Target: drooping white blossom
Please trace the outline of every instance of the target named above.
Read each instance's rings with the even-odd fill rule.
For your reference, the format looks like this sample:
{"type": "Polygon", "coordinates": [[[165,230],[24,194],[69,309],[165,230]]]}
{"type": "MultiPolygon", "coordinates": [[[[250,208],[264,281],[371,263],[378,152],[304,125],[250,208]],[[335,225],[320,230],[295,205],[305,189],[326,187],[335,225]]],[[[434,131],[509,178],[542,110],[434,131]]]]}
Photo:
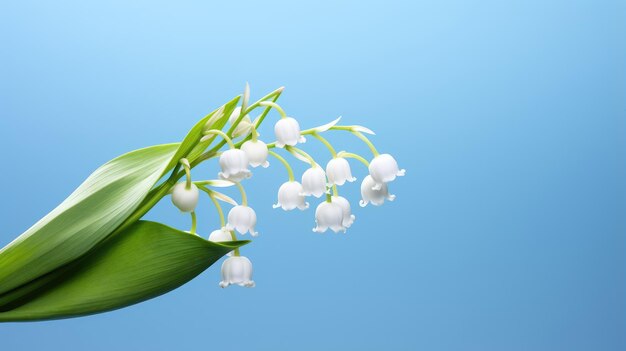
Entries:
{"type": "Polygon", "coordinates": [[[374,189],[379,191],[383,184],[393,181],[398,176],[405,176],[405,169],[399,169],[397,162],[391,155],[387,154],[380,154],[373,159],[370,163],[369,168],[369,172],[372,178],[375,182],[374,189]]]}
{"type": "Polygon", "coordinates": [[[365,207],[370,201],[373,205],[378,206],[383,204],[385,200],[392,201],[395,199],[395,195],[388,194],[388,187],[386,183],[381,184],[380,189],[375,189],[376,181],[369,175],[363,179],[361,186],[361,193],[362,199],[360,202],[360,207],[365,207]]]}
{"type": "MultiPolygon", "coordinates": [[[[232,236],[230,232],[226,227],[222,227],[222,228],[212,231],[209,236],[208,240],[214,242],[224,242],[231,241],[233,240],[232,236]]],[[[233,252],[232,251],[227,254],[228,256],[232,256],[233,252]]]]}
{"type": "Polygon", "coordinates": [[[244,287],[254,287],[255,283],[252,279],[253,270],[251,261],[247,257],[241,256],[233,256],[226,259],[223,263],[221,269],[222,280],[219,284],[223,289],[231,285],[238,285],[244,287]]]}
{"type": "Polygon", "coordinates": [[[321,167],[315,166],[308,169],[303,173],[302,178],[303,195],[308,196],[314,196],[318,198],[325,194],[327,191],[327,186],[326,175],[324,171],[321,167]]]}
{"type": "Polygon", "coordinates": [[[251,173],[248,167],[249,160],[245,152],[238,149],[230,149],[223,152],[220,156],[219,161],[222,171],[218,173],[219,179],[228,180],[234,182],[239,182],[244,179],[251,177],[251,173]]]}
{"type": "Polygon", "coordinates": [[[188,190],[186,182],[181,182],[176,184],[172,190],[171,198],[172,202],[180,211],[185,212],[193,212],[197,205],[199,198],[199,191],[196,185],[192,183],[188,190]]]}
{"type": "Polygon", "coordinates": [[[341,157],[335,157],[329,161],[326,167],[326,176],[327,174],[329,184],[333,184],[341,186],[347,181],[352,182],[356,180],[356,178],[352,176],[350,165],[346,159],[341,157]]]}
{"type": "Polygon", "coordinates": [[[255,230],[255,226],[257,221],[257,217],[255,211],[250,207],[242,205],[237,205],[230,210],[228,214],[228,222],[226,226],[227,230],[236,230],[242,234],[249,232],[253,237],[259,235],[255,230]]]}
{"type": "Polygon", "coordinates": [[[301,132],[299,124],[297,120],[291,117],[285,117],[287,118],[282,118],[275,124],[274,129],[276,137],[276,146],[282,149],[285,145],[294,146],[298,143],[303,143],[306,141],[305,137],[301,135],[301,132]]]}
{"type": "Polygon", "coordinates": [[[299,182],[295,181],[288,181],[281,185],[278,191],[278,203],[272,206],[275,208],[281,207],[284,210],[288,211],[297,208],[301,210],[306,210],[310,205],[305,201],[305,197],[303,193],[303,187],[299,182]]]}
{"type": "Polygon", "coordinates": [[[269,167],[269,162],[267,161],[268,155],[268,150],[267,146],[263,141],[259,140],[254,141],[252,140],[248,140],[242,144],[241,148],[245,153],[248,159],[250,166],[255,167],[261,166],[265,168],[269,167]]]}
{"type": "Polygon", "coordinates": [[[325,202],[320,203],[316,209],[315,218],[317,226],[312,230],[315,232],[321,233],[325,232],[329,228],[336,233],[340,231],[346,232],[346,228],[343,224],[343,209],[338,203],[323,201],[325,202]]]}
{"type": "Polygon", "coordinates": [[[343,219],[342,223],[343,227],[348,228],[353,224],[356,216],[352,214],[351,210],[351,206],[348,200],[341,196],[332,196],[331,199],[332,202],[339,205],[342,209],[343,213],[343,219]]]}

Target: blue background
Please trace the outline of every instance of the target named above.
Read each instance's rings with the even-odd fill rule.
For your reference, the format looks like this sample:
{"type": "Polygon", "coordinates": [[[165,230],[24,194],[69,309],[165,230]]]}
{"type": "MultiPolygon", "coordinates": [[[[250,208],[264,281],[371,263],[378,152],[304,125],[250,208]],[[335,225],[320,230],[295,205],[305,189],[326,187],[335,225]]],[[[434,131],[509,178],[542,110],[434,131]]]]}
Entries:
{"type": "MultiPolygon", "coordinates": [[[[248,185],[250,200],[259,215],[259,237],[242,252],[254,261],[256,289],[218,288],[219,265],[172,293],[123,310],[77,319],[47,322],[0,325],[0,348],[4,350],[174,350],[383,350],[624,350],[626,346],[625,144],[626,84],[626,5],[620,1],[443,1],[367,2],[358,1],[276,2],[227,2],[223,4],[132,2],[1,2],[0,7],[0,144],[2,199],[0,206],[0,245],[9,242],[63,200],[91,171],[118,154],[148,145],[177,141],[204,114],[241,92],[246,81],[251,82],[253,99],[285,84],[281,104],[307,128],[344,116],[344,123],[364,124],[379,133],[373,140],[381,151],[393,153],[408,175],[389,185],[397,200],[382,207],[358,208],[358,182],[342,187],[341,192],[352,200],[357,220],[347,235],[313,234],[313,211],[287,213],[270,207],[286,174],[276,161],[270,170],[258,169],[248,185]]],[[[149,216],[186,229],[189,220],[164,200],[149,216]]],[[[369,156],[367,149],[351,136],[333,132],[328,136],[337,146],[369,156]]],[[[200,227],[206,236],[216,225],[217,217],[205,198],[200,208],[200,227]]],[[[216,166],[210,163],[193,172],[197,178],[215,178],[216,166]]],[[[312,139],[304,147],[322,160],[329,155],[312,139]]],[[[271,142],[274,114],[261,129],[262,138],[271,142]]],[[[353,163],[354,174],[361,179],[367,174],[360,163],[353,163]]]]}

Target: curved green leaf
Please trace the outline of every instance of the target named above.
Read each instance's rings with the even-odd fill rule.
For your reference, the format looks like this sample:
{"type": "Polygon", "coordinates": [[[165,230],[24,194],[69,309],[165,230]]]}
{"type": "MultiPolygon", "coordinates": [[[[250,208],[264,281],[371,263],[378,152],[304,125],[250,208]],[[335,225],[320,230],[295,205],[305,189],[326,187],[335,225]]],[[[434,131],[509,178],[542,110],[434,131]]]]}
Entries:
{"type": "Polygon", "coordinates": [[[157,181],[161,178],[179,147],[179,143],[155,146],[133,151],[116,158],[97,169],[93,174],[60,205],[0,251],[0,295],[56,269],[80,257],[109,235],[134,211],[157,181]]]}
{"type": "Polygon", "coordinates": [[[199,274],[231,250],[247,243],[246,241],[215,243],[155,222],[139,221],[127,229],[108,239],[83,258],[73,262],[69,268],[65,268],[67,277],[44,289],[24,303],[8,311],[0,313],[0,321],[21,321],[65,318],[103,312],[131,305],[160,295],[179,287],[199,274]]]}

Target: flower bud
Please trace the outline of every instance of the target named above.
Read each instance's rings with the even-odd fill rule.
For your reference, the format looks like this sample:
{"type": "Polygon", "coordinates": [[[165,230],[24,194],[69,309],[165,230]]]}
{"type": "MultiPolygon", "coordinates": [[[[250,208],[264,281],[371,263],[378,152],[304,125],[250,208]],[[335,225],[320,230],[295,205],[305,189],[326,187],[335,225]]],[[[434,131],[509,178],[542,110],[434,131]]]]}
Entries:
{"type": "Polygon", "coordinates": [[[228,222],[226,226],[227,230],[236,230],[242,234],[249,232],[253,237],[258,235],[254,228],[256,224],[257,219],[255,211],[251,208],[247,206],[239,205],[234,207],[229,211],[228,216],[228,222]]]}
{"type": "Polygon", "coordinates": [[[240,115],[241,111],[241,106],[237,106],[232,112],[230,116],[229,117],[229,122],[230,124],[234,124],[234,123],[240,115]]]}
{"type": "Polygon", "coordinates": [[[296,119],[289,117],[285,118],[281,118],[275,125],[274,129],[276,137],[276,146],[282,149],[285,145],[294,146],[298,143],[303,143],[307,140],[299,133],[301,132],[299,124],[296,119]]]}
{"type": "Polygon", "coordinates": [[[269,165],[269,162],[267,161],[268,155],[268,150],[267,146],[263,141],[259,140],[253,141],[254,140],[249,140],[244,142],[241,148],[245,153],[248,159],[250,166],[255,167],[262,166],[266,169],[269,165]]]}
{"type": "Polygon", "coordinates": [[[318,205],[315,214],[315,218],[317,226],[312,230],[315,232],[321,233],[325,232],[329,228],[336,233],[340,231],[346,232],[346,228],[343,224],[343,209],[339,204],[331,202],[324,201],[318,205]]]}
{"type": "Polygon", "coordinates": [[[239,182],[244,179],[251,177],[251,173],[248,169],[248,158],[243,150],[236,149],[231,149],[223,152],[220,156],[219,161],[222,171],[218,173],[219,179],[228,180],[234,182],[239,182]]]}
{"type": "Polygon", "coordinates": [[[278,203],[272,206],[275,208],[282,207],[283,210],[287,211],[292,210],[296,208],[303,210],[307,209],[309,205],[305,200],[305,197],[302,193],[303,189],[301,184],[295,181],[289,181],[282,184],[279,189],[278,194],[278,203]]]}
{"type": "Polygon", "coordinates": [[[343,219],[342,223],[343,227],[348,228],[354,223],[355,217],[356,216],[351,213],[351,208],[350,204],[348,200],[341,196],[332,196],[331,199],[333,203],[337,204],[342,208],[343,214],[343,219]]]}
{"type": "Polygon", "coordinates": [[[180,182],[173,187],[171,198],[172,202],[180,211],[185,212],[193,212],[197,205],[199,198],[199,191],[196,185],[192,183],[188,190],[186,186],[186,182],[180,182]]]}
{"type": "Polygon", "coordinates": [[[387,154],[382,154],[377,156],[370,162],[369,169],[370,174],[372,178],[375,182],[374,189],[379,190],[383,184],[395,180],[396,176],[405,176],[405,169],[400,170],[398,166],[397,162],[391,155],[387,154]]]}
{"type": "Polygon", "coordinates": [[[382,205],[386,198],[388,201],[392,201],[395,199],[395,195],[388,194],[388,187],[386,183],[382,183],[379,189],[375,189],[375,185],[377,184],[371,176],[370,174],[363,179],[361,186],[361,191],[362,199],[359,206],[364,207],[370,202],[376,206],[382,205]]]}
{"type": "MultiPolygon", "coordinates": [[[[214,242],[222,242],[233,241],[232,236],[230,232],[227,228],[223,227],[221,229],[215,230],[210,234],[208,240],[214,242]]],[[[232,251],[227,254],[228,256],[232,256],[233,252],[232,251]]]]}
{"type": "Polygon", "coordinates": [[[247,257],[241,256],[234,256],[226,259],[223,263],[221,269],[222,280],[219,284],[223,289],[231,285],[238,285],[244,287],[254,287],[255,283],[252,279],[252,263],[247,257]]]}
{"type": "Polygon", "coordinates": [[[327,189],[326,179],[326,175],[323,169],[320,167],[315,166],[308,169],[303,173],[302,178],[303,195],[308,196],[314,196],[318,198],[326,193],[327,189]]]}
{"type": "Polygon", "coordinates": [[[329,161],[326,167],[326,174],[328,178],[328,183],[342,186],[346,181],[351,182],[355,181],[357,179],[352,176],[350,166],[348,162],[345,158],[340,157],[336,157],[329,161]]]}

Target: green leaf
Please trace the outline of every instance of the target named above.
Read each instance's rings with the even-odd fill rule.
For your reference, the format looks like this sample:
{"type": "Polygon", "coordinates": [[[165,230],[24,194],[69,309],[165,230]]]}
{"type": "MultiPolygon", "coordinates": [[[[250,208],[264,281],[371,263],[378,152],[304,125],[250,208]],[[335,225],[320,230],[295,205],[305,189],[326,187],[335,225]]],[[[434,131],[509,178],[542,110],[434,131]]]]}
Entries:
{"type": "Polygon", "coordinates": [[[155,146],[133,151],[116,158],[97,169],[93,174],[60,205],[0,251],[0,295],[5,293],[56,269],[80,257],[113,232],[139,205],[153,186],[167,170],[168,165],[179,148],[179,143],[155,146]]]}
{"type": "MultiPolygon", "coordinates": [[[[211,144],[215,137],[200,143],[207,121],[220,109],[218,108],[203,118],[190,130],[176,153],[169,166],[172,167],[178,162],[180,158],[185,157],[190,161],[192,161],[200,155],[211,144]]],[[[222,129],[228,120],[229,116],[236,107],[240,97],[238,96],[233,99],[224,105],[223,112],[223,116],[214,122],[210,129],[222,129]]]]}
{"type": "Polygon", "coordinates": [[[63,278],[28,298],[24,303],[8,311],[0,313],[0,321],[18,321],[56,319],[92,314],[120,308],[152,298],[177,288],[192,279],[230,251],[247,243],[246,241],[214,243],[197,236],[155,222],[139,221],[125,230],[108,239],[87,255],[64,268],[65,273],[63,278]]]}

